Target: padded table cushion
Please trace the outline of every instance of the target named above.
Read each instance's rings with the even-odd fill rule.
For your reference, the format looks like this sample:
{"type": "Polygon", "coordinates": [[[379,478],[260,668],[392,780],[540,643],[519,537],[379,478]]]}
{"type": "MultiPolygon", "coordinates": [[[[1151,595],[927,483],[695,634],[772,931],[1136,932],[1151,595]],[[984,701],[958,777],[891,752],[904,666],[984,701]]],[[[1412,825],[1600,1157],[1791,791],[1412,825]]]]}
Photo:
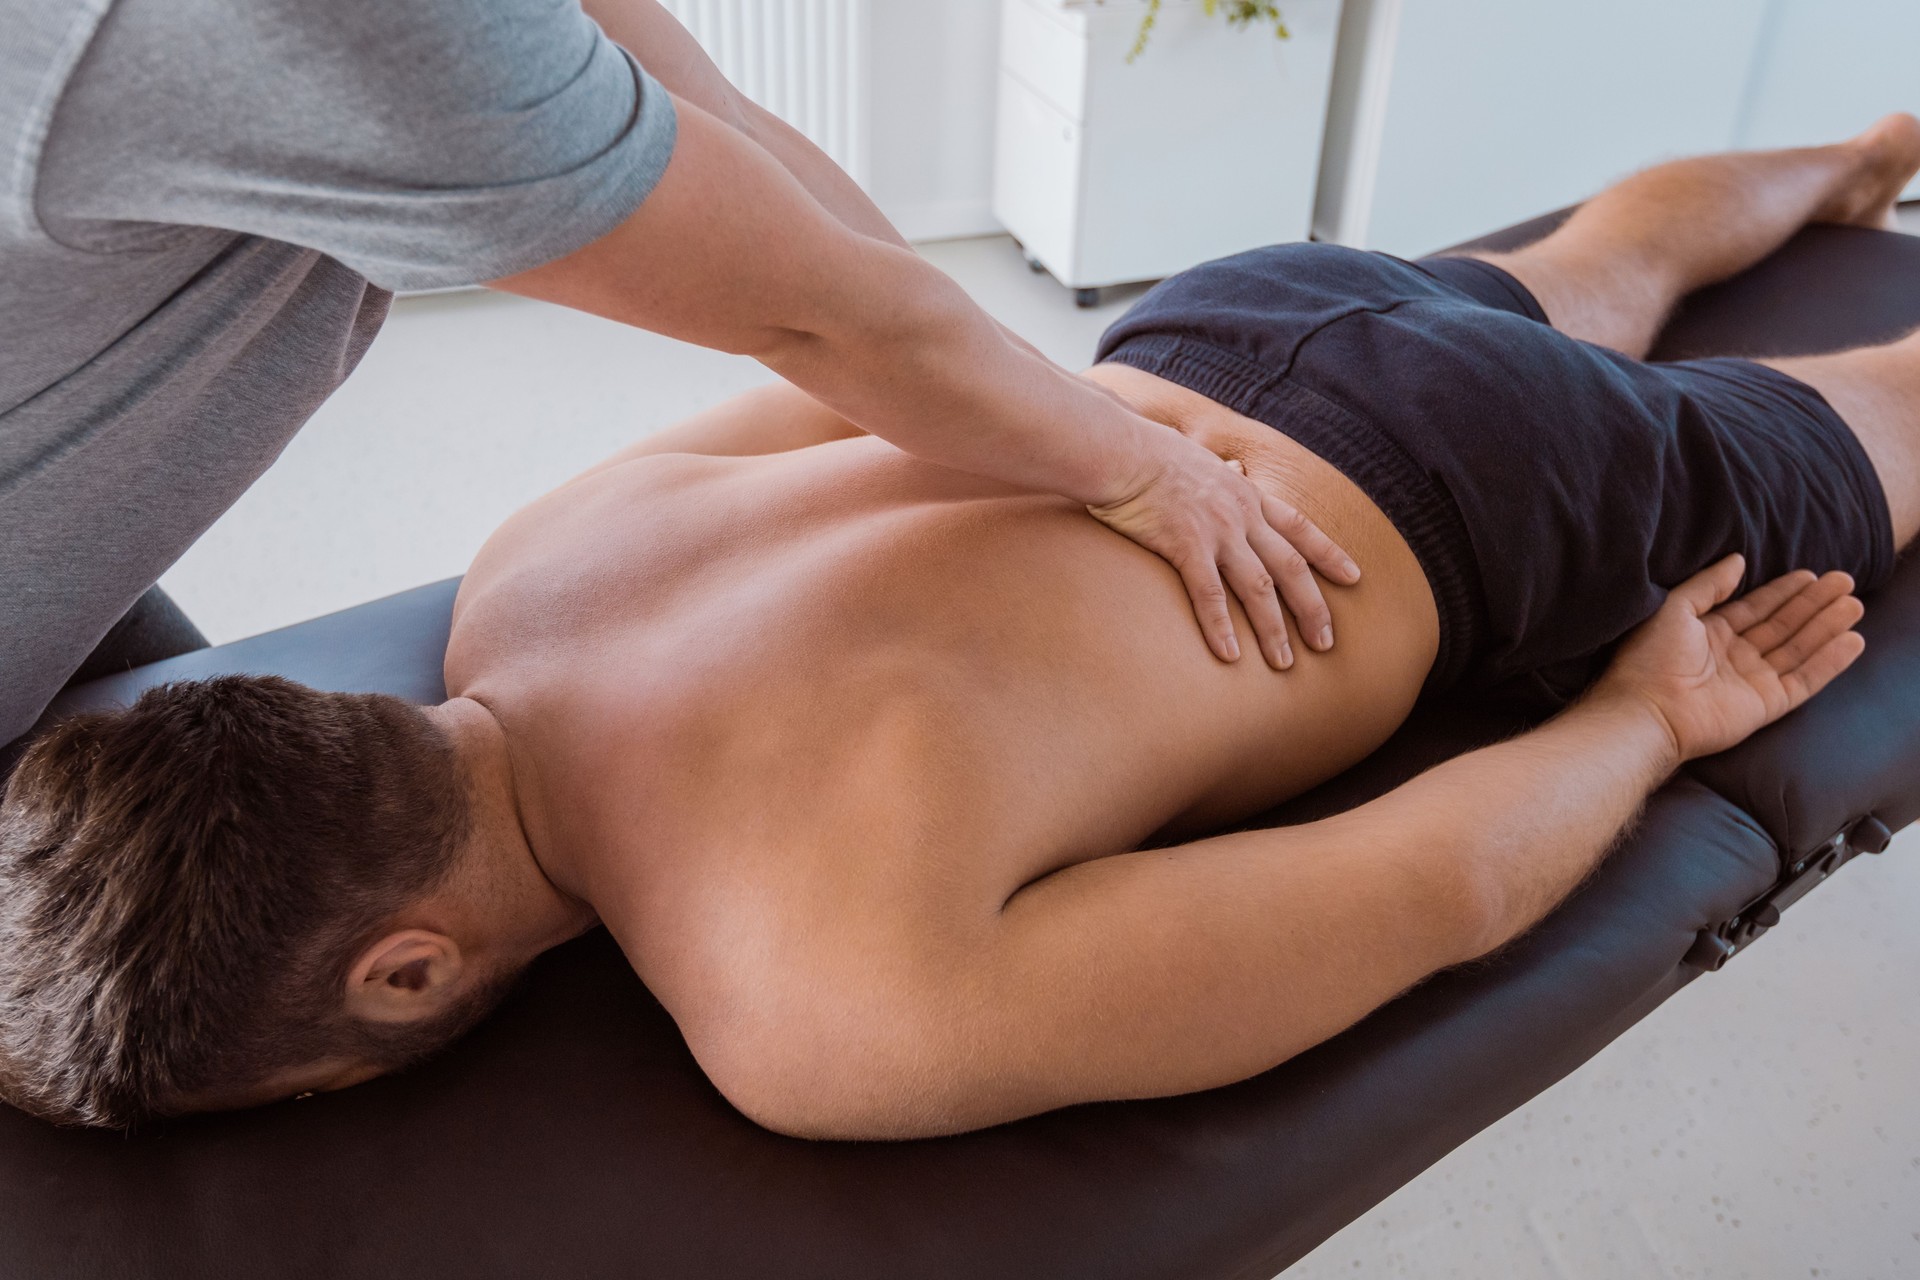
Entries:
{"type": "MultiPolygon", "coordinates": [[[[739,1117],[705,1080],[665,1014],[601,932],[547,954],[496,1017],[426,1066],[335,1095],[167,1125],[134,1137],[55,1129],[0,1107],[0,1270],[39,1277],[626,1276],[1260,1278],[1271,1276],[1468,1137],[1565,1074],[1697,974],[1681,961],[1699,930],[1731,916],[1771,886],[1786,855],[1803,853],[1867,812],[1899,827],[1920,811],[1920,571],[1908,564],[1868,606],[1866,656],[1806,710],[1665,787],[1621,849],[1546,923],[1493,958],[1440,975],[1324,1045],[1246,1083],[1185,1098],[1077,1107],[967,1136],[900,1144],[817,1144],[775,1136],[739,1117]]],[[[1814,228],[1749,275],[1691,301],[1662,340],[1662,353],[1811,351],[1880,338],[1920,323],[1920,240],[1873,232],[1814,228]]],[[[323,686],[437,700],[453,583],[441,583],[267,635],[171,660],[70,691],[52,713],[122,700],[154,682],[231,671],[279,672],[323,686]]],[[[1364,764],[1269,818],[1287,822],[1357,803],[1442,758],[1512,730],[1518,721],[1495,706],[1431,706],[1364,764]]],[[[1541,232],[1545,221],[1506,234],[1508,244],[1541,232]]]]}

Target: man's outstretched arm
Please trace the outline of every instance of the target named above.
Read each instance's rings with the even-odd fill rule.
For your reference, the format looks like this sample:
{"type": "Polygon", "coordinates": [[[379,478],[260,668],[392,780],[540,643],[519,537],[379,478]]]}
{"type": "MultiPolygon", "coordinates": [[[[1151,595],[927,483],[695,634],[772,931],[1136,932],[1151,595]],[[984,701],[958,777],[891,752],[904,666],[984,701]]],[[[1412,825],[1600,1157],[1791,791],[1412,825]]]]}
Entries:
{"type": "Polygon", "coordinates": [[[786,382],[775,382],[740,394],[632,443],[574,478],[581,479],[637,458],[673,453],[739,457],[781,453],[866,434],[858,428],[786,382]]]}
{"type": "MultiPolygon", "coordinates": [[[[919,971],[869,976],[861,996],[888,1017],[814,1018],[834,1028],[835,1043],[795,1047],[783,1089],[736,1101],[767,1124],[823,1135],[881,1137],[936,1133],[987,1125],[1078,1101],[1164,1095],[1223,1085],[1267,1069],[1338,1032],[1435,971],[1492,951],[1533,925],[1591,872],[1649,795],[1683,760],[1725,749],[1805,701],[1854,660],[1864,643],[1851,629],[1862,613],[1846,575],[1792,574],[1728,604],[1741,564],[1732,558],[1675,589],[1663,610],[1630,637],[1606,675],[1579,703],[1537,730],[1440,765],[1372,803],[1311,825],[1246,832],[1076,864],[1023,887],[980,937],[956,939],[952,955],[926,957],[919,971]],[[893,1008],[873,991],[906,992],[893,1008]]],[[[783,1077],[762,1072],[762,1089],[783,1077]]]]}

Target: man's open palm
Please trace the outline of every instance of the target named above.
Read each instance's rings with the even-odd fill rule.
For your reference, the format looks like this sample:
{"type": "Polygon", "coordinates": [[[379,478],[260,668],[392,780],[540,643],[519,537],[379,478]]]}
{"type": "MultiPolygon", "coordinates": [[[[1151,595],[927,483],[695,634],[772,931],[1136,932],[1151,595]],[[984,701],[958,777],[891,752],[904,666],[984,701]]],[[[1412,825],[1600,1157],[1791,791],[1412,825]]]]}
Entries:
{"type": "Polygon", "coordinates": [[[1648,698],[1664,717],[1684,760],[1725,750],[1801,705],[1853,663],[1864,649],[1864,639],[1852,629],[1864,612],[1849,576],[1838,571],[1819,576],[1803,570],[1782,576],[1735,600],[1728,600],[1741,580],[1744,559],[1738,555],[1726,558],[1676,587],[1658,612],[1628,635],[1601,684],[1648,698]]]}

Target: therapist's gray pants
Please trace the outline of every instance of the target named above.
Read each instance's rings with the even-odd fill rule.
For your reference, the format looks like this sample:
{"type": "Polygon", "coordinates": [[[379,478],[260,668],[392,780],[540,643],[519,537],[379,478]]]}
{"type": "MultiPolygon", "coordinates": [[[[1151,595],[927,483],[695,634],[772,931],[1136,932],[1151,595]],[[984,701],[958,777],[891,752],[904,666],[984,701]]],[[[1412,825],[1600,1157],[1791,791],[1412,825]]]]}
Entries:
{"type": "MultiPolygon", "coordinates": [[[[101,640],[67,683],[76,684],[208,646],[208,640],[170,597],[157,585],[149,588],[101,640]]],[[[25,739],[0,747],[0,789],[4,783],[25,746],[25,739]]]]}

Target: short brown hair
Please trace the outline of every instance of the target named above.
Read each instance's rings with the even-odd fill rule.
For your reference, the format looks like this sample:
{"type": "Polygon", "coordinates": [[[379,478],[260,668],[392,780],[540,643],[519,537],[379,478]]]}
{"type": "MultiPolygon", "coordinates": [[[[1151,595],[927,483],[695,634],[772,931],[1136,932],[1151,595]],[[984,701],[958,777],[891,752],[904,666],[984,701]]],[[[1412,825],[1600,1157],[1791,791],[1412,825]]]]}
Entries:
{"type": "Polygon", "coordinates": [[[232,676],[152,688],[128,709],[79,715],[58,724],[26,752],[0,803],[0,1098],[56,1122],[124,1127],[186,1106],[193,1095],[256,1085],[276,1072],[348,1053],[391,1068],[439,1046],[485,1011],[465,1011],[456,1026],[376,1027],[347,1020],[342,1006],[346,974],[357,955],[399,911],[443,882],[460,852],[467,825],[466,780],[450,741],[420,709],[389,696],[325,693],[276,677],[232,676]]]}

